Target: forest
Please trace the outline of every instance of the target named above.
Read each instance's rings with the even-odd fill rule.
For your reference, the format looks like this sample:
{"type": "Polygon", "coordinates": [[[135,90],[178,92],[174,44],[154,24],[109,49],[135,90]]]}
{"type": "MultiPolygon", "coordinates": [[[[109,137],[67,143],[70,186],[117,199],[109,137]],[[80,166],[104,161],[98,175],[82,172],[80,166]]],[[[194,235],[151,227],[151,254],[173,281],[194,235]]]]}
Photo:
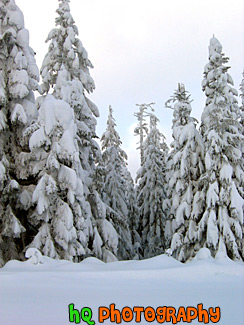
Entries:
{"type": "Polygon", "coordinates": [[[13,259],[24,260],[27,248],[36,248],[43,255],[51,258],[79,262],[88,257],[95,257],[105,262],[121,260],[140,260],[166,253],[181,262],[191,261],[202,248],[207,248],[213,258],[226,256],[235,261],[244,261],[244,72],[239,94],[229,73],[228,58],[224,55],[221,43],[214,35],[209,42],[209,60],[203,68],[202,89],[206,97],[199,128],[196,119],[191,115],[191,95],[181,82],[164,105],[173,110],[172,131],[173,142],[168,146],[160,129],[153,103],[140,104],[136,113],[137,125],[134,132],[138,139],[138,151],[140,155],[140,168],[134,181],[127,166],[127,154],[123,149],[111,106],[108,112],[107,126],[98,144],[96,130],[99,109],[88,97],[96,87],[89,70],[94,68],[78,35],[78,29],[70,11],[69,0],[59,0],[54,27],[47,36],[48,50],[39,69],[36,64],[34,51],[29,44],[29,32],[25,27],[23,13],[13,0],[1,0],[0,5],[0,266],[13,259]]]}

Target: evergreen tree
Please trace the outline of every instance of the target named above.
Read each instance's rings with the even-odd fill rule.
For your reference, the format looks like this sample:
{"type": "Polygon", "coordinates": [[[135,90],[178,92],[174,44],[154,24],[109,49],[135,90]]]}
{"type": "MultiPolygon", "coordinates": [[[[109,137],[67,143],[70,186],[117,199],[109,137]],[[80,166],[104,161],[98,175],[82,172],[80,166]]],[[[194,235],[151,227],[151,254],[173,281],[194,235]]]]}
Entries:
{"type": "MultiPolygon", "coordinates": [[[[89,68],[93,67],[88,58],[87,52],[78,37],[78,29],[71,14],[69,4],[70,0],[59,0],[59,7],[57,10],[56,26],[48,35],[47,42],[50,42],[48,52],[45,57],[41,69],[41,74],[43,82],[41,86],[41,92],[44,96],[51,93],[56,99],[63,100],[68,103],[74,112],[74,118],[76,133],[74,136],[77,142],[79,154],[75,161],[80,161],[80,166],[76,172],[82,184],[84,200],[89,204],[89,209],[85,203],[85,209],[81,213],[82,217],[79,220],[79,224],[84,222],[91,225],[88,231],[89,235],[86,239],[88,245],[88,249],[96,256],[106,261],[116,259],[118,239],[116,232],[111,224],[106,220],[106,210],[102,201],[96,190],[95,178],[96,174],[96,169],[95,164],[100,160],[100,152],[99,147],[95,140],[96,136],[95,130],[96,124],[96,117],[100,116],[97,107],[87,98],[86,93],[92,92],[95,87],[93,80],[89,73],[89,68]]],[[[85,223],[81,228],[86,229],[85,223]]]]}
{"type": "MultiPolygon", "coordinates": [[[[240,87],[241,106],[240,107],[241,111],[240,126],[241,127],[240,132],[242,134],[243,138],[242,142],[241,140],[242,158],[242,170],[244,170],[244,69],[243,72],[243,78],[240,87]]],[[[243,199],[244,197],[244,181],[243,178],[241,183],[240,181],[240,185],[239,190],[242,194],[243,199]]],[[[244,224],[243,222],[242,228],[243,236],[241,244],[240,243],[242,252],[244,252],[244,224]]],[[[244,211],[244,206],[243,209],[244,211]]],[[[244,212],[243,213],[244,215],[244,212]]]]}
{"type": "Polygon", "coordinates": [[[57,10],[56,27],[50,32],[46,41],[50,43],[48,51],[44,59],[41,69],[41,74],[43,82],[41,86],[42,93],[46,93],[50,92],[50,88],[53,88],[53,95],[58,99],[62,99],[68,102],[74,110],[76,119],[78,142],[81,162],[85,173],[86,173],[88,185],[90,185],[93,174],[94,174],[96,154],[99,154],[99,149],[97,144],[94,140],[96,137],[95,129],[96,125],[96,117],[100,116],[97,107],[86,97],[86,93],[92,92],[95,88],[94,82],[89,73],[89,68],[93,68],[86,51],[78,37],[78,29],[71,14],[69,4],[70,0],[59,0],[59,7],[57,10]]]}
{"type": "Polygon", "coordinates": [[[109,113],[107,123],[107,128],[101,137],[102,155],[102,163],[104,167],[104,182],[101,191],[101,195],[104,202],[112,209],[110,215],[109,219],[114,226],[119,235],[118,258],[121,259],[130,259],[132,256],[132,245],[128,219],[129,213],[128,209],[129,207],[129,196],[128,189],[125,179],[125,174],[129,170],[125,171],[126,165],[127,155],[121,148],[122,143],[118,134],[115,128],[116,124],[112,114],[113,112],[111,105],[109,108],[109,113]]]}
{"type": "Polygon", "coordinates": [[[240,87],[241,95],[240,93],[241,101],[241,109],[243,113],[244,109],[244,69],[243,72],[243,78],[241,82],[240,87]]]}
{"type": "Polygon", "coordinates": [[[136,190],[135,186],[134,181],[126,165],[125,167],[124,165],[122,175],[123,173],[123,177],[125,184],[125,199],[128,211],[128,223],[131,235],[132,244],[133,250],[133,259],[141,259],[142,257],[141,243],[141,239],[138,233],[139,223],[139,219],[137,202],[136,197],[136,190]]]}
{"type": "Polygon", "coordinates": [[[225,65],[228,61],[222,52],[222,44],[214,37],[210,40],[209,51],[209,63],[205,66],[202,86],[207,98],[205,107],[202,116],[201,131],[205,147],[205,162],[206,172],[201,176],[199,184],[199,189],[194,200],[199,204],[203,206],[202,212],[197,211],[193,211],[193,218],[199,219],[198,228],[198,239],[200,247],[206,246],[210,249],[213,256],[217,254],[226,254],[232,259],[236,260],[244,259],[242,242],[243,234],[243,185],[244,174],[241,159],[241,145],[243,138],[240,132],[240,110],[236,100],[237,92],[232,86],[234,82],[228,72],[229,67],[225,65]]]}
{"type": "Polygon", "coordinates": [[[76,126],[74,122],[74,113],[72,108],[64,101],[55,99],[52,95],[48,95],[44,98],[39,98],[38,102],[39,107],[39,117],[37,123],[29,128],[31,132],[29,144],[33,155],[36,159],[35,170],[39,172],[38,176],[39,180],[37,185],[33,193],[33,201],[36,205],[36,209],[31,217],[31,221],[39,231],[30,246],[38,248],[43,254],[53,258],[73,259],[78,260],[90,254],[88,246],[88,241],[91,235],[92,231],[91,213],[89,204],[84,200],[83,185],[80,175],[82,171],[79,158],[78,145],[76,139],[76,126]],[[39,157],[45,157],[45,165],[39,157]]]}
{"type": "Polygon", "coordinates": [[[148,117],[147,109],[150,108],[153,103],[150,104],[137,104],[138,107],[139,105],[139,112],[135,113],[134,116],[136,116],[138,121],[138,125],[137,126],[134,130],[134,134],[139,136],[139,146],[140,147],[136,148],[140,150],[140,161],[142,166],[144,153],[143,145],[144,139],[148,133],[148,127],[146,121],[146,117],[148,117]]]}
{"type": "MultiPolygon", "coordinates": [[[[243,77],[240,87],[241,107],[240,105],[241,112],[241,116],[240,120],[241,132],[244,137],[244,70],[243,73],[243,77]]],[[[242,161],[244,165],[244,140],[242,143],[242,155],[243,159],[242,161]]]]}
{"type": "Polygon", "coordinates": [[[158,120],[154,113],[150,113],[150,128],[149,133],[143,145],[143,149],[144,153],[141,167],[137,174],[137,180],[138,184],[137,189],[137,198],[140,222],[139,229],[139,233],[141,236],[142,241],[143,257],[148,258],[163,253],[165,247],[164,240],[164,231],[166,215],[165,210],[164,201],[166,198],[166,193],[165,166],[168,149],[166,144],[164,141],[164,136],[158,131],[157,124],[158,120]]]}
{"type": "Polygon", "coordinates": [[[24,20],[23,13],[16,5],[14,0],[3,0],[0,4],[0,249],[1,253],[0,260],[1,265],[10,259],[17,258],[21,258],[21,252],[24,248],[26,243],[29,239],[25,234],[29,227],[26,216],[31,203],[31,193],[33,189],[32,179],[28,177],[27,167],[18,163],[17,162],[21,153],[29,152],[27,139],[23,135],[24,129],[34,121],[37,115],[37,111],[35,107],[33,91],[38,89],[39,72],[35,62],[33,50],[29,47],[29,34],[24,25],[24,20]]]}
{"type": "Polygon", "coordinates": [[[192,217],[191,213],[193,209],[197,209],[199,206],[193,206],[193,197],[196,192],[198,180],[203,171],[203,156],[204,152],[202,140],[199,133],[196,129],[196,120],[190,116],[191,110],[190,97],[183,84],[179,84],[177,89],[171,99],[166,102],[166,107],[173,109],[173,143],[171,144],[172,150],[168,163],[170,164],[168,179],[169,188],[168,193],[170,205],[169,217],[167,221],[166,234],[166,238],[171,241],[171,247],[174,257],[181,261],[185,261],[194,255],[194,244],[197,235],[196,226],[196,222],[192,217]]]}

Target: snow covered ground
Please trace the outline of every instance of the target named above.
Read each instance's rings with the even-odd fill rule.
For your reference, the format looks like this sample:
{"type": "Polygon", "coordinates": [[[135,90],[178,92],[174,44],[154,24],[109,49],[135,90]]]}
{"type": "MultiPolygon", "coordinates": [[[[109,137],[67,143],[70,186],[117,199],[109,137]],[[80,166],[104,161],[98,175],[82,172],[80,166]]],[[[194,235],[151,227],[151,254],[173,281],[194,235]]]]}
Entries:
{"type": "MultiPolygon", "coordinates": [[[[210,307],[220,307],[221,311],[220,325],[244,325],[244,263],[232,261],[226,258],[215,260],[210,257],[203,250],[197,258],[185,265],[166,255],[161,255],[157,257],[141,261],[129,261],[115,262],[106,264],[94,258],[88,258],[77,264],[66,261],[57,261],[43,256],[44,264],[33,265],[30,260],[25,262],[13,261],[8,262],[0,271],[0,325],[59,325],[70,324],[69,319],[68,305],[73,303],[75,308],[79,310],[84,307],[89,307],[93,310],[92,320],[98,325],[98,306],[108,306],[114,302],[116,308],[120,310],[126,306],[132,307],[139,306],[156,308],[160,306],[171,306],[176,308],[191,306],[195,307],[202,302],[204,310],[210,307]]],[[[141,324],[149,324],[142,315],[141,324]]],[[[199,324],[198,320],[193,320],[191,324],[199,324]]],[[[109,319],[102,324],[112,324],[109,319]]],[[[127,324],[137,324],[134,319],[127,324]]],[[[150,324],[159,324],[156,320],[150,324]]],[[[88,324],[82,321],[81,324],[88,324]]]]}

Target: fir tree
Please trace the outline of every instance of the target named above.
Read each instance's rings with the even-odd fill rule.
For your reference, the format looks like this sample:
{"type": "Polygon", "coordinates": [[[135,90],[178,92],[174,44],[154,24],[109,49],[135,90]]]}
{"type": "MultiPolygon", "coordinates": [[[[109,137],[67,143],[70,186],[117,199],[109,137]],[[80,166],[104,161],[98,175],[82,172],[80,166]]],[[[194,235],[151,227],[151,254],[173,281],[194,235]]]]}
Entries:
{"type": "Polygon", "coordinates": [[[168,148],[164,141],[164,137],[159,131],[157,127],[158,118],[152,113],[150,115],[150,131],[143,145],[143,149],[144,153],[141,167],[137,174],[137,180],[138,184],[137,189],[137,198],[140,222],[139,227],[139,234],[141,235],[142,241],[143,257],[148,258],[163,253],[165,248],[164,237],[164,231],[166,214],[165,211],[164,201],[166,197],[165,165],[168,148]]]}
{"type": "Polygon", "coordinates": [[[87,177],[88,184],[91,180],[94,174],[96,154],[99,154],[98,144],[93,140],[96,136],[95,130],[96,124],[96,117],[100,116],[97,107],[86,97],[86,93],[92,92],[95,88],[94,82],[89,73],[89,68],[93,68],[86,51],[78,37],[78,29],[71,14],[69,4],[70,0],[59,0],[59,8],[57,9],[56,28],[50,32],[46,41],[50,43],[48,51],[44,59],[41,69],[41,74],[43,82],[41,89],[44,94],[50,92],[50,88],[53,88],[53,95],[58,99],[62,99],[68,102],[74,110],[76,119],[78,142],[81,162],[87,177]]]}
{"type": "Polygon", "coordinates": [[[104,182],[101,191],[101,195],[103,200],[112,210],[110,214],[110,219],[120,237],[118,249],[118,255],[119,259],[130,259],[132,256],[132,244],[128,218],[129,214],[128,207],[130,202],[128,202],[129,196],[128,189],[125,179],[125,174],[127,155],[121,148],[122,143],[118,134],[115,128],[116,124],[112,114],[113,112],[111,105],[109,108],[109,113],[107,123],[107,128],[101,137],[102,155],[102,163],[104,167],[104,182]]]}
{"type": "MultiPolygon", "coordinates": [[[[72,108],[64,101],[55,99],[52,95],[48,95],[44,98],[39,98],[38,104],[40,105],[38,121],[35,126],[35,131],[31,134],[29,143],[32,153],[36,158],[42,168],[35,166],[36,170],[39,171],[38,177],[39,181],[33,193],[33,201],[36,205],[36,209],[31,217],[32,223],[40,229],[30,246],[38,248],[43,254],[54,258],[58,258],[80,260],[81,258],[90,254],[88,243],[91,233],[92,225],[90,217],[91,213],[89,204],[84,200],[83,185],[80,175],[82,171],[79,158],[78,145],[76,139],[76,126],[74,122],[74,113],[72,108]],[[45,157],[45,164],[38,158],[42,156],[45,157]]],[[[34,126],[30,126],[32,132],[34,126]]]]}
{"type": "MultiPolygon", "coordinates": [[[[241,141],[242,155],[242,169],[244,172],[244,70],[243,73],[243,78],[240,87],[241,106],[240,107],[241,111],[240,126],[241,127],[240,132],[242,134],[243,138],[242,143],[241,141]]],[[[242,182],[241,180],[239,190],[242,194],[243,199],[244,197],[244,179],[242,179],[242,182]]],[[[244,251],[244,222],[242,226],[243,236],[241,244],[241,249],[243,253],[244,251]]],[[[244,210],[244,207],[243,208],[244,210]]],[[[243,213],[244,215],[244,212],[243,213]]]]}
{"type": "Polygon", "coordinates": [[[240,93],[241,101],[241,109],[243,113],[244,109],[244,69],[243,72],[243,78],[241,82],[240,87],[241,95],[240,93]]]}
{"type": "Polygon", "coordinates": [[[202,86],[207,98],[202,118],[201,131],[205,147],[205,160],[206,172],[201,176],[199,184],[199,190],[196,194],[195,200],[197,204],[203,205],[202,213],[193,211],[193,218],[200,219],[198,225],[198,240],[201,247],[205,246],[209,248],[213,256],[220,254],[226,254],[233,260],[239,260],[244,258],[242,245],[243,231],[243,185],[244,174],[241,159],[241,144],[243,141],[243,137],[240,132],[240,110],[236,100],[237,92],[232,86],[234,82],[228,72],[229,67],[225,65],[228,61],[222,52],[222,44],[214,37],[210,40],[209,51],[209,63],[205,66],[202,86]]]}
{"type": "Polygon", "coordinates": [[[37,113],[34,103],[34,98],[33,91],[38,89],[39,72],[35,62],[33,50],[29,46],[29,34],[24,25],[24,20],[23,13],[16,5],[14,0],[3,0],[0,4],[0,185],[0,249],[2,256],[0,256],[0,265],[12,258],[21,258],[20,252],[23,250],[29,238],[26,238],[25,233],[29,228],[26,216],[31,203],[31,195],[33,184],[28,174],[27,167],[18,163],[19,155],[29,151],[28,146],[28,141],[23,135],[24,129],[36,119],[37,113]]]}
{"type": "Polygon", "coordinates": [[[202,140],[199,133],[196,129],[196,120],[190,116],[191,110],[190,97],[183,84],[179,84],[177,89],[171,99],[166,102],[166,107],[173,109],[173,124],[172,128],[174,141],[171,145],[172,149],[168,163],[170,165],[168,173],[168,193],[170,204],[169,218],[167,221],[166,234],[166,238],[171,241],[171,247],[174,257],[181,261],[185,261],[194,255],[194,244],[197,235],[196,222],[191,216],[192,210],[199,207],[193,205],[193,197],[196,192],[198,179],[203,171],[203,152],[204,152],[202,140]],[[174,103],[173,107],[171,103],[174,103]]]}
{"type": "Polygon", "coordinates": [[[143,162],[144,152],[143,145],[144,139],[148,133],[148,128],[146,120],[146,117],[148,117],[147,109],[150,108],[152,108],[153,103],[149,103],[151,104],[137,104],[138,107],[139,105],[139,112],[135,113],[134,116],[137,117],[138,123],[137,127],[134,130],[134,134],[139,136],[139,146],[140,147],[136,148],[140,150],[140,158],[141,166],[143,162]]]}
{"type": "MultiPolygon", "coordinates": [[[[100,152],[99,147],[95,140],[96,136],[95,130],[96,124],[96,117],[100,116],[97,107],[87,98],[86,93],[90,93],[94,90],[95,86],[88,69],[93,67],[88,58],[87,52],[78,37],[78,29],[71,14],[69,4],[70,0],[59,0],[59,7],[57,10],[56,26],[48,35],[47,42],[50,42],[48,52],[45,57],[42,65],[41,72],[43,83],[41,86],[41,91],[44,96],[51,93],[57,99],[63,100],[68,103],[74,112],[74,118],[76,133],[74,136],[77,142],[79,155],[76,158],[80,163],[77,174],[82,184],[84,200],[89,204],[89,209],[85,203],[85,210],[81,212],[81,217],[79,223],[86,222],[90,225],[88,238],[86,238],[88,245],[88,249],[96,256],[105,260],[114,260],[117,253],[118,238],[112,225],[106,219],[106,210],[102,201],[96,190],[95,178],[96,174],[96,169],[95,165],[100,158],[100,152]]],[[[85,228],[84,224],[81,228],[85,228]]]]}
{"type": "MultiPolygon", "coordinates": [[[[242,81],[240,85],[240,89],[241,105],[240,107],[241,111],[241,115],[240,122],[241,132],[244,137],[244,70],[243,72],[243,77],[242,81]]],[[[242,161],[244,165],[244,142],[242,142],[242,155],[243,159],[242,161]]]]}
{"type": "Polygon", "coordinates": [[[137,202],[136,197],[136,190],[135,186],[134,181],[126,165],[125,167],[124,165],[122,175],[123,173],[123,177],[125,184],[125,201],[127,206],[128,212],[128,223],[131,235],[132,244],[133,250],[133,259],[141,259],[142,257],[141,243],[141,239],[138,233],[139,223],[139,218],[137,202]]]}

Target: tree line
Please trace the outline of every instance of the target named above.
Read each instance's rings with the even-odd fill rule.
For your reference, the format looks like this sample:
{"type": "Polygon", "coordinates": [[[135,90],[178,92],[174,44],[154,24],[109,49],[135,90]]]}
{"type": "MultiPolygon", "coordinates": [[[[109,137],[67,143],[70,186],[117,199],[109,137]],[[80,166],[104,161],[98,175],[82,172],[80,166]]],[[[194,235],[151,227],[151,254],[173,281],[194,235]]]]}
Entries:
{"type": "Polygon", "coordinates": [[[29,32],[25,29],[23,14],[13,0],[5,0],[1,2],[0,19],[0,266],[12,259],[24,260],[24,252],[30,247],[35,247],[43,254],[52,258],[79,261],[88,256],[94,256],[106,262],[110,261],[147,258],[167,252],[182,262],[192,259],[201,247],[208,247],[213,257],[227,256],[234,260],[244,260],[243,218],[244,196],[244,77],[240,87],[242,104],[238,105],[238,93],[228,72],[228,59],[224,56],[220,42],[214,37],[209,41],[209,62],[205,65],[202,86],[206,99],[199,129],[196,119],[191,116],[191,98],[181,82],[165,106],[173,110],[172,132],[173,141],[169,149],[158,127],[159,122],[152,103],[139,105],[135,115],[138,121],[135,133],[139,138],[140,165],[135,184],[127,167],[127,155],[123,149],[111,106],[108,113],[107,127],[101,138],[101,149],[96,140],[96,121],[100,111],[88,97],[95,87],[90,71],[93,66],[83,45],[78,36],[78,30],[70,11],[69,0],[59,0],[55,29],[51,30],[46,40],[49,46],[39,73],[32,49],[29,45],[29,32]],[[35,98],[34,92],[38,92],[39,96],[35,98]]]}

